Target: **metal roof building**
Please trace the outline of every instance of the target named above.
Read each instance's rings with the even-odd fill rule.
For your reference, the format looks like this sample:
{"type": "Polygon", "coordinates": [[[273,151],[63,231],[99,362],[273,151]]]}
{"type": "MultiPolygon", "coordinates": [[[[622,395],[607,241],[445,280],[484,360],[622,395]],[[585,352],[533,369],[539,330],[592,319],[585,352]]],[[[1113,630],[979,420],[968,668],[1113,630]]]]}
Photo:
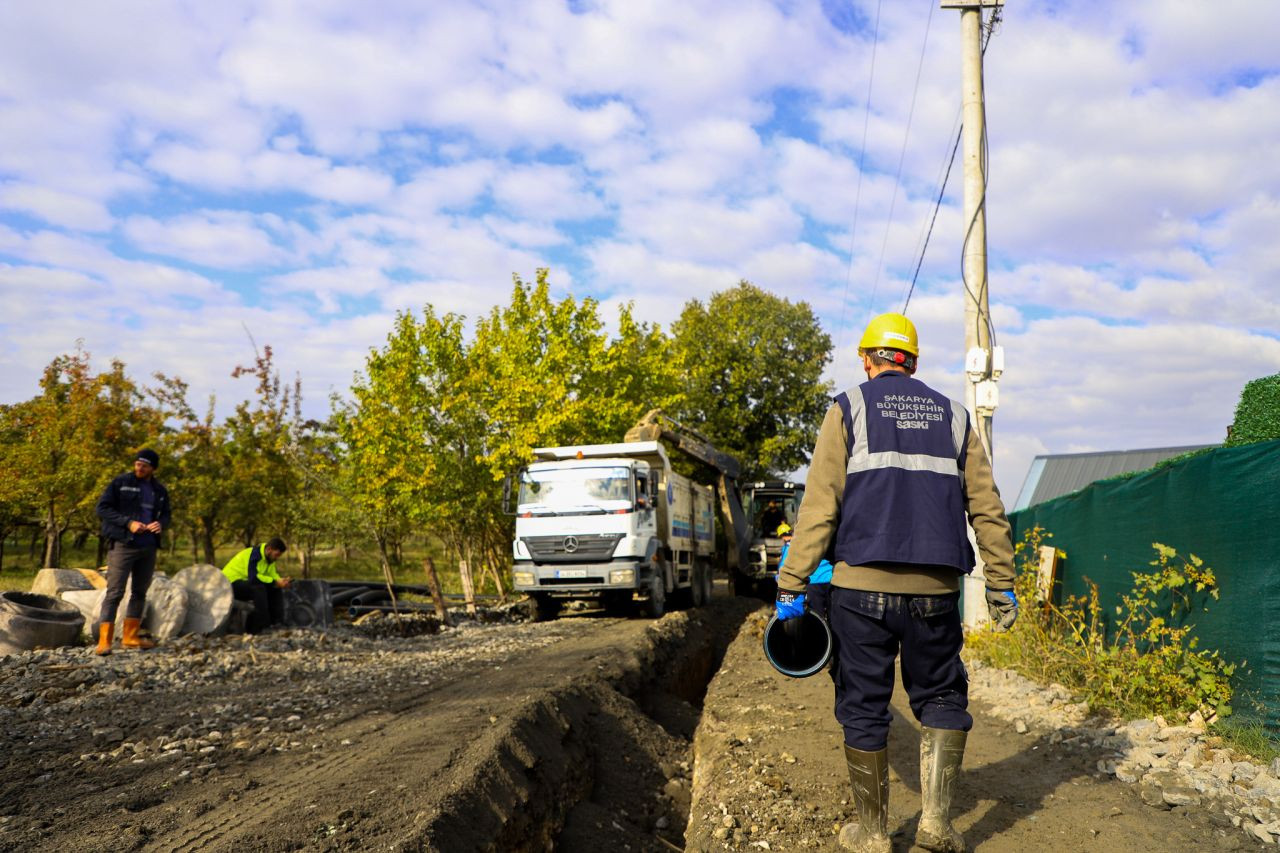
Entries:
{"type": "Polygon", "coordinates": [[[1137,450],[1038,455],[1033,461],[1012,510],[1015,511],[1080,490],[1092,482],[1125,473],[1142,471],[1166,459],[1188,452],[1201,449],[1209,445],[1184,446],[1137,450]]]}

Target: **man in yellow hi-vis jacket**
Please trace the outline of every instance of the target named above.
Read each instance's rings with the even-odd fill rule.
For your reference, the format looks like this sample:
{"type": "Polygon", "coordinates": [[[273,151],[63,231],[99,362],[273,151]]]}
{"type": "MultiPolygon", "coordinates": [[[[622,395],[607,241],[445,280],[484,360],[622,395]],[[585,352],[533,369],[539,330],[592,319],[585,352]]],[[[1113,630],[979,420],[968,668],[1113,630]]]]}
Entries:
{"type": "Polygon", "coordinates": [[[289,587],[290,579],[281,577],[276,568],[276,563],[288,547],[278,536],[265,543],[247,548],[236,554],[221,570],[231,583],[234,597],[238,600],[249,601],[254,604],[254,611],[249,617],[246,628],[249,634],[257,634],[268,626],[283,623],[283,588],[289,587]]]}

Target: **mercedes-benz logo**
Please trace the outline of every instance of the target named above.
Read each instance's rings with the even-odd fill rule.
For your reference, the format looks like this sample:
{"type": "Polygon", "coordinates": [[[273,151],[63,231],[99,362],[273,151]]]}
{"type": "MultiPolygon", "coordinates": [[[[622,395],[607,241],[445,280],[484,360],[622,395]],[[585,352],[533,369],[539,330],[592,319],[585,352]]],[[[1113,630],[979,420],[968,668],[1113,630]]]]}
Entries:
{"type": "Polygon", "coordinates": [[[569,536],[564,539],[563,544],[564,550],[568,553],[575,553],[579,546],[579,540],[574,536],[569,536]]]}

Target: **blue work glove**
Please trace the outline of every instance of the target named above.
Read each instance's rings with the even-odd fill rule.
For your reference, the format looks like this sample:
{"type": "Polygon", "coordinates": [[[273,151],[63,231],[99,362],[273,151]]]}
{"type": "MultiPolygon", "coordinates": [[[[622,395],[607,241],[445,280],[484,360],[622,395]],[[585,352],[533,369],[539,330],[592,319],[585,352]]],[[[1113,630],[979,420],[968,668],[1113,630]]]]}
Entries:
{"type": "Polygon", "coordinates": [[[776,616],[779,621],[784,621],[803,615],[805,607],[805,594],[790,592],[779,588],[775,604],[776,616]]]}
{"type": "Polygon", "coordinates": [[[998,590],[986,588],[986,596],[991,620],[995,625],[997,631],[1008,631],[1017,619],[1019,607],[1018,600],[1013,590],[998,590]]]}

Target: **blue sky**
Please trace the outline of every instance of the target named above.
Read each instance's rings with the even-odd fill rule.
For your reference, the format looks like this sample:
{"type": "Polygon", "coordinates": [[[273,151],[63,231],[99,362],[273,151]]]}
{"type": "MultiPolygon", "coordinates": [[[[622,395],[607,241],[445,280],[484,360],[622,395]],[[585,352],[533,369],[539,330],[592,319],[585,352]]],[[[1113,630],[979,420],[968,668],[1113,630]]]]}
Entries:
{"type": "MultiPolygon", "coordinates": [[[[229,370],[252,357],[246,329],[303,379],[308,406],[320,414],[385,336],[395,311],[428,304],[474,317],[508,295],[511,275],[549,266],[558,292],[599,298],[609,314],[629,300],[643,319],[668,323],[685,303],[746,280],[813,306],[839,346],[830,375],[842,387],[858,380],[851,346],[870,315],[901,308],[959,114],[959,18],[930,0],[678,2],[231,2],[11,4],[0,7],[0,402],[34,395],[40,367],[81,340],[100,362],[119,356],[140,380],[156,369],[184,377],[197,400],[215,392],[225,408],[249,391],[229,370]]],[[[1091,2],[1011,2],[987,53],[991,294],[998,335],[1008,354],[996,424],[997,480],[1011,501],[1034,454],[1219,442],[1244,381],[1280,370],[1280,33],[1280,5],[1267,0],[1091,2]]],[[[923,333],[922,379],[961,396],[960,180],[954,173],[909,310],[923,333]]]]}

